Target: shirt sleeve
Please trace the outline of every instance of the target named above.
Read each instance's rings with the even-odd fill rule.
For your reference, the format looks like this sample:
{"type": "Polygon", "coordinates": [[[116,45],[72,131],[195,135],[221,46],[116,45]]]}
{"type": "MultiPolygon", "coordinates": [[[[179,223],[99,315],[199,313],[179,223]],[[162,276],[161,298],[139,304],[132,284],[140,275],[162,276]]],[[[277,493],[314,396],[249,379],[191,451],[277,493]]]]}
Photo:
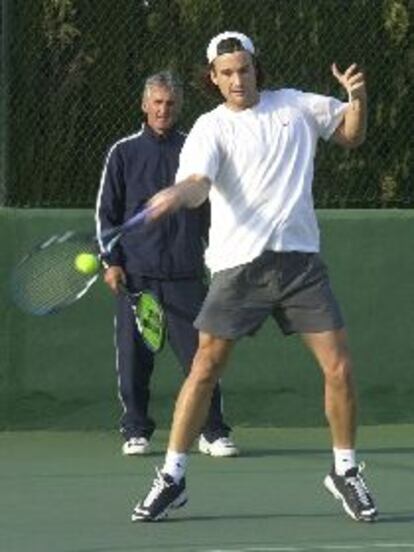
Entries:
{"type": "Polygon", "coordinates": [[[343,120],[344,114],[349,104],[340,101],[332,97],[310,93],[298,92],[297,99],[301,107],[313,120],[318,130],[319,136],[325,140],[328,140],[343,120]]]}
{"type": "Polygon", "coordinates": [[[218,137],[214,123],[208,120],[206,116],[202,116],[196,122],[187,137],[181,152],[179,160],[179,165],[175,180],[179,182],[194,174],[207,177],[213,182],[216,178],[218,173],[220,161],[220,150],[218,137]]]}
{"type": "Polygon", "coordinates": [[[95,216],[97,237],[103,260],[109,265],[122,265],[122,252],[119,244],[115,244],[109,253],[106,251],[107,241],[104,237],[106,232],[123,223],[124,208],[125,196],[122,163],[119,148],[114,146],[109,152],[106,158],[101,177],[100,185],[96,205],[95,216]]]}

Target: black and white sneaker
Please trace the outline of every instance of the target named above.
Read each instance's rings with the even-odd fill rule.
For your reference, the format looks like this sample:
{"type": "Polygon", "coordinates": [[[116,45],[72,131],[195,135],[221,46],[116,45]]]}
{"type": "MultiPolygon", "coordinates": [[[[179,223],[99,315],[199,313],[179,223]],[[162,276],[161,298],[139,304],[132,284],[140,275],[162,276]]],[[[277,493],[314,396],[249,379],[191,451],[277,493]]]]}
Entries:
{"type": "Polygon", "coordinates": [[[333,467],[331,471],[324,479],[324,486],[336,499],[342,501],[343,508],[350,517],[357,521],[373,522],[377,519],[378,513],[372,497],[364,480],[361,473],[365,466],[363,463],[358,466],[347,471],[344,476],[338,476],[335,472],[333,467]]]}
{"type": "Polygon", "coordinates": [[[163,473],[156,469],[157,476],[154,480],[151,489],[144,500],[137,503],[131,517],[132,521],[158,521],[166,517],[170,509],[176,509],[184,506],[187,502],[186,487],[184,478],[177,484],[170,475],[163,473]]]}

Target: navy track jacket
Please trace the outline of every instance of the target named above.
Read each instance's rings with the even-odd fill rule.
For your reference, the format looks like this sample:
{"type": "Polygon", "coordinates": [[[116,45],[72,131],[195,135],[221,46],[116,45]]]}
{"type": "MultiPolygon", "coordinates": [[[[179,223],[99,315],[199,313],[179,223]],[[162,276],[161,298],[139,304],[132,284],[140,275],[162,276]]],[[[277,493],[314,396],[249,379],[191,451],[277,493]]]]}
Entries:
{"type": "MultiPolygon", "coordinates": [[[[102,174],[96,209],[96,221],[98,238],[104,230],[120,225],[144,207],[145,203],[158,191],[174,184],[180,152],[186,136],[173,128],[166,136],[157,135],[149,126],[144,125],[141,131],[118,141],[111,148],[106,158],[102,174]]],[[[123,236],[105,259],[108,265],[121,265],[127,273],[162,279],[175,279],[200,277],[204,274],[203,243],[207,238],[209,223],[209,205],[207,201],[198,209],[183,209],[156,222],[140,225],[123,236]]]]}

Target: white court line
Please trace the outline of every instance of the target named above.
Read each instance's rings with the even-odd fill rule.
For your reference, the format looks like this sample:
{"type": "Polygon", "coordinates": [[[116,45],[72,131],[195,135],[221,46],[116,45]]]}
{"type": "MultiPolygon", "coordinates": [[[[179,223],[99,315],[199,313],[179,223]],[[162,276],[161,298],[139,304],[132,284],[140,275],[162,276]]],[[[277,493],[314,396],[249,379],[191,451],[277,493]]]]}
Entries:
{"type": "Polygon", "coordinates": [[[392,549],[399,548],[414,549],[414,543],[386,543],[388,544],[383,543],[379,543],[375,545],[378,548],[388,548],[392,549]]]}
{"type": "Polygon", "coordinates": [[[288,547],[284,546],[280,546],[276,547],[254,547],[235,549],[236,548],[226,549],[209,549],[202,552],[305,552],[310,549],[308,549],[289,546],[288,547]]]}
{"type": "Polygon", "coordinates": [[[293,547],[253,547],[255,548],[248,547],[250,548],[234,549],[235,548],[229,549],[212,549],[206,550],[203,552],[305,552],[309,549],[293,547]]]}
{"type": "MultiPolygon", "coordinates": [[[[318,548],[325,550],[367,550],[366,545],[360,545],[356,544],[358,545],[322,545],[318,548]]],[[[312,551],[312,548],[308,549],[312,551]]]]}
{"type": "MultiPolygon", "coordinates": [[[[344,550],[368,550],[372,549],[373,544],[365,545],[366,544],[340,545],[332,545],[327,544],[329,545],[323,545],[319,546],[320,549],[325,550],[333,550],[337,551],[344,550]]],[[[309,550],[317,549],[312,547],[309,550]]]]}
{"type": "Polygon", "coordinates": [[[414,543],[374,543],[364,544],[359,544],[345,545],[325,544],[321,545],[301,546],[300,547],[294,546],[251,547],[235,548],[217,548],[200,551],[201,552],[315,552],[323,550],[332,551],[357,551],[366,552],[383,549],[388,549],[397,552],[402,549],[414,549],[414,543]]]}

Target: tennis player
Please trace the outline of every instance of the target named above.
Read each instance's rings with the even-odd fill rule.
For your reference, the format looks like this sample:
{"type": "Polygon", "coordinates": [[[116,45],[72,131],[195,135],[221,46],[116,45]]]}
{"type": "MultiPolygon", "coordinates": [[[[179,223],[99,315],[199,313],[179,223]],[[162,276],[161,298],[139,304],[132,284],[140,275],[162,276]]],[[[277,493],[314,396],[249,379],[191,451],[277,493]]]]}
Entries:
{"type": "Polygon", "coordinates": [[[356,427],[356,402],[351,361],[343,318],[330,286],[327,269],[319,255],[319,232],[312,199],[312,185],[316,147],[319,137],[349,149],[359,146],[365,139],[367,101],[364,75],[354,63],[343,74],[334,63],[331,69],[334,76],[348,94],[349,102],[343,103],[333,98],[291,89],[261,90],[262,78],[253,42],[245,34],[226,32],[212,38],[207,50],[209,78],[224,98],[224,102],[198,119],[189,134],[181,154],[176,184],[158,194],[149,202],[154,220],[183,207],[195,208],[210,196],[212,215],[209,246],[205,257],[213,276],[208,294],[194,324],[200,331],[199,346],[191,370],[178,396],[165,462],[146,497],[135,506],[132,520],[159,520],[166,516],[170,509],[183,506],[187,500],[185,476],[187,454],[205,419],[212,391],[223,372],[230,353],[239,338],[255,333],[268,316],[273,317],[285,335],[299,333],[321,367],[325,383],[325,410],[332,437],[333,465],[324,482],[325,486],[342,504],[347,514],[357,521],[374,521],[377,511],[356,459],[355,447],[356,427]]]}
{"type": "MultiPolygon", "coordinates": [[[[136,328],[135,321],[128,298],[118,290],[121,282],[133,293],[150,289],[158,298],[165,311],[169,342],[184,370],[189,371],[198,343],[198,333],[192,324],[206,294],[204,279],[203,239],[207,238],[209,222],[209,207],[206,201],[202,206],[192,211],[184,210],[166,217],[161,224],[146,227],[123,236],[106,257],[107,268],[104,275],[105,282],[116,294],[115,339],[119,394],[123,408],[120,427],[123,438],[122,453],[129,456],[147,454],[150,450],[150,441],[155,429],[155,421],[149,414],[150,382],[154,367],[154,354],[148,350],[136,328]]],[[[145,121],[141,130],[116,142],[110,149],[104,165],[97,201],[96,214],[98,234],[122,223],[143,207],[150,197],[174,181],[179,155],[186,136],[175,127],[183,99],[182,87],[176,76],[167,70],[148,77],[144,86],[142,104],[145,121]]],[[[236,456],[239,451],[229,436],[231,429],[223,420],[221,391],[218,383],[214,389],[210,410],[199,441],[200,451],[211,456],[236,456]]]]}

